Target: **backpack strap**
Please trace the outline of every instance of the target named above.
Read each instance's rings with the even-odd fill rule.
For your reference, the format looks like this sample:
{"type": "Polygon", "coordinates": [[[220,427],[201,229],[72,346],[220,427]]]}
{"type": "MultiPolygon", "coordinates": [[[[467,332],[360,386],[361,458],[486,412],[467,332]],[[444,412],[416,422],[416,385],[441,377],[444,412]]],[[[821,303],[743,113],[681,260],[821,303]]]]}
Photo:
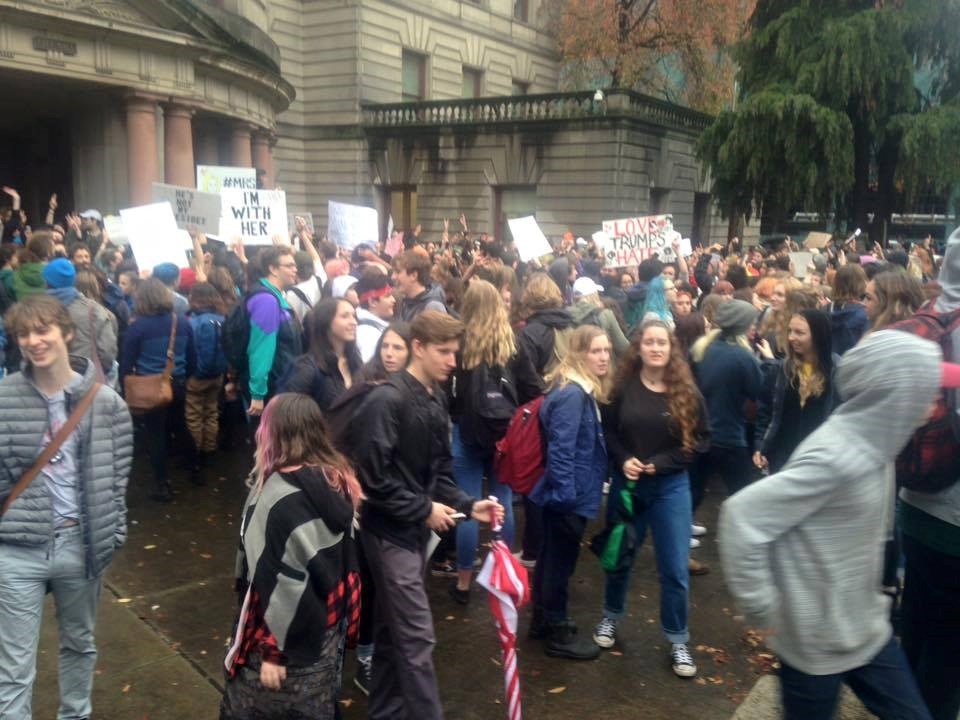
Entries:
{"type": "Polygon", "coordinates": [[[309,308],[313,308],[313,305],[308,297],[304,291],[294,285],[290,290],[292,292],[309,308]]]}

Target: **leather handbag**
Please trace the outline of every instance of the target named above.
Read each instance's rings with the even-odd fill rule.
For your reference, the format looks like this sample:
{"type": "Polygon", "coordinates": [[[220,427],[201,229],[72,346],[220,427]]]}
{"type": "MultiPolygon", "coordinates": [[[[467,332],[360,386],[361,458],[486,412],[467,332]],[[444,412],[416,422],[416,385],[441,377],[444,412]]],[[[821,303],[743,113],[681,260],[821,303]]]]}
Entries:
{"type": "Polygon", "coordinates": [[[173,397],[172,377],[175,354],[174,350],[178,318],[173,312],[170,336],[168,344],[166,365],[162,373],[154,375],[139,375],[131,374],[124,377],[124,397],[131,413],[136,414],[141,414],[164,407],[172,403],[173,397]]]}
{"type": "Polygon", "coordinates": [[[39,456],[31,466],[20,478],[3,501],[0,510],[0,516],[5,514],[14,501],[30,484],[55,455],[69,436],[76,428],[83,417],[91,406],[102,384],[95,382],[71,413],[67,420],[43,450],[39,456]]]}

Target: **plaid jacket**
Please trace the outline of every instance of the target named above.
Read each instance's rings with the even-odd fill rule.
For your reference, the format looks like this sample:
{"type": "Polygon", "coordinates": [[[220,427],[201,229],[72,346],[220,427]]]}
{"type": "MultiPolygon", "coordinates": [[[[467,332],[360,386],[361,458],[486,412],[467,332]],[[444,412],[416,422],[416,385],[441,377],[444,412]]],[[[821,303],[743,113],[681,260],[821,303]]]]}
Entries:
{"type": "MultiPolygon", "coordinates": [[[[942,391],[936,403],[936,407],[926,424],[917,430],[897,459],[896,465],[898,486],[921,492],[937,492],[953,484],[960,476],[960,441],[958,437],[955,418],[955,405],[946,391],[942,391]]],[[[935,311],[933,301],[921,308],[913,317],[894,324],[888,328],[911,333],[938,343],[943,353],[944,362],[953,362],[957,361],[952,340],[953,333],[960,328],[960,309],[945,314],[935,311]]]]}

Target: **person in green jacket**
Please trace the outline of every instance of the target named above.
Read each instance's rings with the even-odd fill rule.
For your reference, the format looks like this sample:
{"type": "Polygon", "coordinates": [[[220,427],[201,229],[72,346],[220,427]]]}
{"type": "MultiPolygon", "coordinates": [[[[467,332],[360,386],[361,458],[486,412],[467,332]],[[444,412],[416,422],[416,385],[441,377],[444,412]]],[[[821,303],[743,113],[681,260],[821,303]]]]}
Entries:
{"type": "Polygon", "coordinates": [[[573,283],[573,290],[574,304],[568,308],[576,326],[587,324],[597,325],[603,329],[611,340],[615,355],[619,356],[625,353],[629,348],[630,344],[611,309],[604,307],[599,295],[604,289],[588,277],[580,277],[573,283]]]}
{"type": "Polygon", "coordinates": [[[18,256],[18,266],[14,272],[12,283],[13,293],[16,300],[20,301],[32,295],[46,292],[46,284],[42,275],[46,263],[53,255],[53,240],[50,231],[36,231],[18,256]]]}

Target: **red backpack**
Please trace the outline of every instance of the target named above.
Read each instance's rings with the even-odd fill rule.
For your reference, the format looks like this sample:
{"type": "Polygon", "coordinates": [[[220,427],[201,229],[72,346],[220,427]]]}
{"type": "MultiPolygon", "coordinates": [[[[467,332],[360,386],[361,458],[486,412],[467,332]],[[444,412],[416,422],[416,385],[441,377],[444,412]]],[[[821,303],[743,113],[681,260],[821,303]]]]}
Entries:
{"type": "Polygon", "coordinates": [[[540,396],[521,406],[516,410],[509,422],[505,434],[496,444],[496,452],[494,458],[494,470],[499,481],[504,483],[516,492],[525,495],[529,494],[544,474],[545,466],[545,445],[539,415],[544,396],[540,396]]]}

